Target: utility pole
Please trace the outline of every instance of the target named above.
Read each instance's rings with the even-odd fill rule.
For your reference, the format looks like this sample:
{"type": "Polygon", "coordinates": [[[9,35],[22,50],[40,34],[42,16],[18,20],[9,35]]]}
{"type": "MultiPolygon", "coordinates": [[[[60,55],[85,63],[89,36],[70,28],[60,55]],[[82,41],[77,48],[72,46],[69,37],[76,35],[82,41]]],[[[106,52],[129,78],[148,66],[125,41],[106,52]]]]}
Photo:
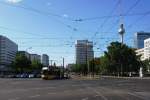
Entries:
{"type": "Polygon", "coordinates": [[[62,72],[63,74],[62,75],[64,79],[64,56],[63,58],[63,68],[62,72]]]}
{"type": "Polygon", "coordinates": [[[87,40],[86,47],[86,64],[87,70],[87,74],[89,74],[89,70],[88,57],[88,42],[87,40]]]}
{"type": "Polygon", "coordinates": [[[56,61],[54,60],[50,60],[49,59],[51,68],[53,65],[53,61],[56,61]]]}

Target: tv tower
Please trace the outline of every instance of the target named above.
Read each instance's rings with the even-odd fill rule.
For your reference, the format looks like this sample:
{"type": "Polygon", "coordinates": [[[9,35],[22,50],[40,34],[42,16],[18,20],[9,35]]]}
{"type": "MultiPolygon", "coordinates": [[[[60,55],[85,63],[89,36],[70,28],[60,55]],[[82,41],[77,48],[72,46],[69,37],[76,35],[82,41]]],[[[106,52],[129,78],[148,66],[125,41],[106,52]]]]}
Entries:
{"type": "Polygon", "coordinates": [[[124,35],[125,31],[124,26],[123,24],[120,24],[120,29],[119,27],[118,33],[120,34],[121,38],[121,43],[123,44],[124,35]]]}

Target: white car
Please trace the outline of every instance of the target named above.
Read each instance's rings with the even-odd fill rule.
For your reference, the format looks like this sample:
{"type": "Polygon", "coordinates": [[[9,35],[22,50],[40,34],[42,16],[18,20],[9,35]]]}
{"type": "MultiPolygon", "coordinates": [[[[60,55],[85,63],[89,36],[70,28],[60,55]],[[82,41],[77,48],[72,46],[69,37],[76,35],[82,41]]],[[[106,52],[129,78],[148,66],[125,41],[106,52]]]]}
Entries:
{"type": "Polygon", "coordinates": [[[34,74],[29,74],[29,78],[34,78],[34,74]]]}

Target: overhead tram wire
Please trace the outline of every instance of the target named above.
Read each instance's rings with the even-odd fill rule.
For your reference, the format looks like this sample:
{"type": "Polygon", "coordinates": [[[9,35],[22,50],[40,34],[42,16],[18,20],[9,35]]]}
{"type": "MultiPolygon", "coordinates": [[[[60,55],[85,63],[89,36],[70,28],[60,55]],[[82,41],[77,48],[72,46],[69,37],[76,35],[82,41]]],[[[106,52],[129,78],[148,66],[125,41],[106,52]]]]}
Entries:
{"type": "Polygon", "coordinates": [[[127,26],[128,29],[130,29],[134,26],[139,22],[142,21],[140,20],[144,18],[149,15],[150,15],[150,10],[148,13],[144,13],[146,14],[139,17],[132,23],[127,26]]]}
{"type": "MultiPolygon", "coordinates": [[[[143,15],[145,13],[141,13],[129,14],[140,2],[142,0],[137,0],[133,5],[129,7],[129,9],[125,12],[126,13],[121,15],[123,17],[126,17],[127,15],[130,16],[134,16],[143,15]]],[[[118,22],[119,24],[119,19],[118,19],[113,23],[112,27],[109,28],[109,30],[112,30],[115,26],[118,22]]],[[[119,18],[120,16],[120,15],[118,16],[119,18]]]]}
{"type": "MultiPolygon", "coordinates": [[[[95,35],[96,37],[96,35],[98,32],[100,28],[102,28],[109,19],[109,17],[107,17],[107,19],[106,17],[100,26],[95,33],[93,37],[92,40],[94,37],[95,35]]],[[[112,15],[119,4],[119,0],[118,0],[113,8],[110,12],[109,16],[113,16],[112,15]]]]}
{"type": "MultiPolygon", "coordinates": [[[[18,5],[14,5],[6,3],[7,2],[0,1],[0,3],[5,5],[15,7],[24,9],[30,11],[38,13],[42,15],[48,16],[51,17],[49,16],[61,17],[62,18],[62,16],[60,16],[60,15],[47,12],[45,12],[38,10],[34,8],[29,7],[29,8],[24,6],[18,5]]],[[[89,20],[94,20],[108,18],[119,17],[119,15],[114,15],[112,16],[104,16],[96,17],[81,19],[79,20],[75,19],[77,20],[72,19],[71,21],[82,21],[86,20],[84,21],[89,20]]],[[[138,13],[126,14],[122,14],[122,16],[138,16],[143,15],[147,13],[148,13],[150,12],[146,12],[142,13],[138,13]]],[[[65,24],[68,28],[70,28],[74,30],[78,30],[74,28],[69,25],[65,24]]],[[[134,3],[134,6],[136,6],[138,4],[136,1],[136,5],[134,3]]],[[[131,7],[130,6],[130,10],[132,8],[133,10],[134,7],[131,7]]],[[[139,1],[141,0],[137,0],[139,1]]]]}
{"type": "MultiPolygon", "coordinates": [[[[41,15],[48,17],[48,18],[52,16],[57,17],[63,18],[62,17],[61,15],[60,17],[60,15],[47,12],[44,12],[42,11],[28,6],[28,7],[24,5],[25,6],[19,5],[13,5],[0,1],[0,3],[8,6],[15,7],[23,9],[34,12],[41,15]]],[[[55,19],[55,20],[69,29],[73,31],[80,31],[76,28],[71,26],[72,25],[66,24],[64,22],[57,19],[55,19]]],[[[72,19],[68,19],[71,20],[72,22],[72,19]]]]}
{"type": "Polygon", "coordinates": [[[19,8],[20,8],[34,12],[45,15],[53,16],[54,17],[62,18],[72,21],[74,20],[70,18],[66,18],[58,14],[49,12],[42,11],[34,8],[30,6],[25,4],[20,4],[22,5],[18,4],[17,5],[15,4],[10,4],[6,2],[2,1],[0,1],[0,3],[5,5],[14,7],[19,8]]]}
{"type": "MultiPolygon", "coordinates": [[[[100,24],[100,28],[99,26],[95,33],[93,37],[92,38],[93,41],[94,39],[99,32],[99,29],[103,28],[106,23],[107,23],[110,18],[108,17],[106,18],[105,18],[101,25],[100,24]]],[[[111,11],[110,12],[108,16],[112,16],[112,15],[118,6],[120,1],[121,0],[118,0],[115,4],[111,11]]],[[[97,44],[97,40],[94,44],[95,46],[97,44]]]]}
{"type": "MultiPolygon", "coordinates": [[[[12,5],[5,2],[0,1],[0,3],[8,6],[19,8],[23,9],[37,13],[41,15],[43,15],[47,17],[51,17],[52,16],[57,17],[61,17],[62,19],[62,16],[55,14],[50,13],[41,11],[31,7],[27,7],[20,5],[12,5]]],[[[77,28],[70,26],[72,25],[66,24],[63,22],[57,19],[55,19],[56,21],[65,26],[73,31],[78,31],[78,29],[77,28]]],[[[26,33],[28,32],[24,32],[22,33],[26,33]]],[[[5,28],[6,29],[9,30],[7,29],[9,28],[5,28]]],[[[13,29],[8,29],[11,30],[13,29]]],[[[4,29],[3,27],[0,28],[3,28],[4,29]]],[[[17,31],[18,31],[19,30],[17,30],[17,31]]],[[[13,30],[13,31],[14,31],[14,30],[13,30]]],[[[15,30],[15,31],[16,31],[16,30],[15,30]]]]}
{"type": "Polygon", "coordinates": [[[17,32],[26,34],[36,36],[40,36],[41,37],[42,36],[43,38],[44,35],[32,33],[33,32],[28,32],[20,30],[9,28],[8,27],[0,26],[0,29],[4,29],[4,30],[17,32]]]}
{"type": "MultiPolygon", "coordinates": [[[[1,4],[13,7],[19,8],[30,11],[37,13],[44,16],[48,17],[48,18],[53,16],[56,17],[62,18],[62,16],[60,16],[60,15],[47,12],[44,12],[40,10],[30,7],[28,7],[24,5],[25,6],[19,5],[14,5],[1,1],[0,0],[0,4],[1,4]]],[[[71,26],[72,25],[66,24],[63,22],[55,18],[56,21],[70,29],[74,31],[78,31],[77,30],[76,28],[71,26]]],[[[73,21],[72,19],[71,21],[73,21]]]]}

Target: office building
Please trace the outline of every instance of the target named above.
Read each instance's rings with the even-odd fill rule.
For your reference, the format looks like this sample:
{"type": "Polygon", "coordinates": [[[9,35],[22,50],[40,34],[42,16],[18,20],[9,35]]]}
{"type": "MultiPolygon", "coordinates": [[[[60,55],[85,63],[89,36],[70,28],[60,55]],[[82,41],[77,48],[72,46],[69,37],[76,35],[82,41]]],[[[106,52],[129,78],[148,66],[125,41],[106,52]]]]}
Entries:
{"type": "Polygon", "coordinates": [[[79,64],[87,64],[88,62],[89,61],[93,59],[94,58],[93,43],[93,42],[86,40],[77,40],[75,45],[76,49],[76,63],[79,64]]]}
{"type": "Polygon", "coordinates": [[[41,56],[37,54],[30,54],[30,60],[32,61],[36,61],[41,62],[41,56]]]}
{"type": "Polygon", "coordinates": [[[148,38],[150,38],[150,33],[146,32],[137,32],[136,34],[135,32],[134,40],[134,44],[135,48],[140,49],[140,48],[144,48],[144,40],[148,38]]]}
{"type": "Polygon", "coordinates": [[[8,70],[8,69],[7,65],[8,67],[12,62],[13,61],[14,61],[16,54],[18,50],[18,45],[11,40],[4,36],[0,35],[0,71],[4,71],[8,70]]]}
{"type": "Polygon", "coordinates": [[[49,66],[49,56],[47,54],[43,54],[42,57],[42,61],[41,62],[45,67],[48,66],[49,66]]]}
{"type": "Polygon", "coordinates": [[[30,58],[30,54],[28,52],[24,51],[18,51],[18,53],[23,55],[27,57],[29,60],[30,58]]]}

